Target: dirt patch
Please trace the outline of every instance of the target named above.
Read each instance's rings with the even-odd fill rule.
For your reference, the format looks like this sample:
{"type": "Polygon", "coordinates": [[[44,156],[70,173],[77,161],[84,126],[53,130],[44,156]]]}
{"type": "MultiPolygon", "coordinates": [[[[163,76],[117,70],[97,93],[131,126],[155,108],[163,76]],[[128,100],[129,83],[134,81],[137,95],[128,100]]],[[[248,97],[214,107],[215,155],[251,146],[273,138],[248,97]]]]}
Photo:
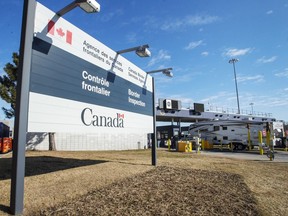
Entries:
{"type": "Polygon", "coordinates": [[[257,207],[256,201],[241,176],[234,174],[201,170],[185,169],[179,169],[161,166],[145,173],[110,185],[101,189],[92,191],[85,195],[71,201],[62,203],[58,205],[39,212],[34,212],[35,215],[259,215],[257,207]]]}
{"type": "MultiPolygon", "coordinates": [[[[286,216],[288,211],[287,193],[288,183],[288,163],[271,162],[264,156],[267,161],[234,159],[228,158],[224,154],[220,157],[202,154],[173,152],[162,150],[157,150],[157,167],[151,166],[151,150],[141,150],[140,151],[68,152],[30,151],[26,152],[26,167],[24,203],[24,210],[23,215],[37,215],[41,214],[64,215],[96,215],[132,214],[141,215],[175,214],[182,215],[188,214],[201,215],[259,215],[268,216],[273,215],[286,216]]],[[[0,164],[0,215],[8,215],[10,199],[10,190],[11,154],[1,155],[0,164]]]]}

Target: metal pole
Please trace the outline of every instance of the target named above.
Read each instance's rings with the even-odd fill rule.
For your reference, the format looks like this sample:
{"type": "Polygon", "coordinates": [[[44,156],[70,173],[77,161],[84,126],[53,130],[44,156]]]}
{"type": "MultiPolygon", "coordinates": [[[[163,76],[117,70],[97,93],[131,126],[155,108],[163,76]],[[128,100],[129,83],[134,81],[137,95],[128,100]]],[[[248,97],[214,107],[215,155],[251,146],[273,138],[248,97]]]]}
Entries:
{"type": "Polygon", "coordinates": [[[152,143],[152,165],[155,166],[157,165],[157,160],[156,149],[157,140],[156,121],[156,112],[155,108],[156,110],[155,103],[155,84],[154,77],[152,77],[153,96],[152,96],[153,116],[153,126],[152,143]]]}
{"type": "Polygon", "coordinates": [[[251,107],[252,114],[251,112],[252,116],[253,115],[253,111],[254,113],[253,108],[254,103],[250,103],[251,107]]]}
{"type": "Polygon", "coordinates": [[[238,114],[240,114],[240,111],[239,98],[238,92],[237,79],[235,66],[235,62],[239,61],[236,59],[232,59],[228,62],[231,63],[232,61],[234,72],[235,83],[236,89],[237,102],[238,108],[238,114]]]}
{"type": "Polygon", "coordinates": [[[35,0],[24,0],[23,13],[20,48],[19,63],[17,83],[17,91],[15,115],[14,132],[14,142],[13,149],[11,181],[10,206],[10,210],[12,214],[22,214],[23,210],[24,202],[24,187],[25,165],[25,159],[26,137],[28,121],[29,88],[30,80],[31,57],[32,53],[32,48],[34,25],[36,3],[35,0]]]}

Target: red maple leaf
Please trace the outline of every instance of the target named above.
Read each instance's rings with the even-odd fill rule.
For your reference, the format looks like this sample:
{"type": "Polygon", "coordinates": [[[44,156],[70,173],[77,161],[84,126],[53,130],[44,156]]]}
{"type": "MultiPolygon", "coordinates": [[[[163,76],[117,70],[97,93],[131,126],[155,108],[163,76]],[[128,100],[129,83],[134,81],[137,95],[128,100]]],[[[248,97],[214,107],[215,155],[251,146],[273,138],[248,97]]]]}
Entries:
{"type": "Polygon", "coordinates": [[[117,116],[118,114],[118,118],[123,118],[124,120],[124,114],[119,114],[118,112],[117,116]]]}
{"type": "Polygon", "coordinates": [[[62,28],[58,28],[60,29],[56,29],[57,32],[59,36],[63,37],[65,34],[66,33],[64,33],[62,28]]]}

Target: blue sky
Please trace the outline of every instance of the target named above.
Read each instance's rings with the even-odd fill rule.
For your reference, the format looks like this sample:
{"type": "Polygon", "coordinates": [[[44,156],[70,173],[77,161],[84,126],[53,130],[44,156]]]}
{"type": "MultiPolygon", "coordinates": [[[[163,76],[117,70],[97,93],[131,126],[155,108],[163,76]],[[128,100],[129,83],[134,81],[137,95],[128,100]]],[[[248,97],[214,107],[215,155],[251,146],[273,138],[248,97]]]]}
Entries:
{"type": "MultiPolygon", "coordinates": [[[[101,12],[96,14],[87,14],[78,8],[65,15],[64,18],[114,50],[119,50],[145,44],[149,44],[152,55],[150,58],[140,58],[133,53],[126,53],[122,55],[144,70],[147,71],[169,67],[173,68],[174,78],[168,78],[159,74],[155,74],[156,98],[168,98],[181,100],[183,107],[193,106],[193,103],[205,103],[205,109],[237,109],[237,103],[233,69],[233,65],[228,63],[229,59],[234,58],[240,59],[235,65],[237,75],[240,109],[249,112],[253,111],[257,113],[271,113],[276,119],[288,121],[288,102],[287,98],[288,90],[288,0],[243,0],[239,1],[225,0],[148,0],[144,1],[134,0],[97,0],[101,5],[101,12]]],[[[4,73],[2,69],[6,63],[11,61],[12,52],[19,50],[23,0],[0,1],[1,22],[0,47],[0,74],[4,73]]],[[[71,0],[38,0],[45,6],[56,12],[71,2],[71,0]]],[[[0,111],[0,119],[4,119],[4,114],[0,111]]],[[[0,106],[6,106],[1,101],[0,106]]]]}

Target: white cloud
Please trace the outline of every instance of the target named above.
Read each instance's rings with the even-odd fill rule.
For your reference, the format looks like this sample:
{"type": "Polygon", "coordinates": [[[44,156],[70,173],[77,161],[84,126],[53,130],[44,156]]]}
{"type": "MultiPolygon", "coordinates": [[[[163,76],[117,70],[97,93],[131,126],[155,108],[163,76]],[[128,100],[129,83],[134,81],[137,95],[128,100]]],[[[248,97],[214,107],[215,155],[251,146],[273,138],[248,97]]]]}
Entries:
{"type": "Polygon", "coordinates": [[[280,77],[284,77],[288,78],[288,68],[285,68],[283,72],[276,73],[275,76],[280,77]]]}
{"type": "Polygon", "coordinates": [[[158,55],[153,56],[151,60],[149,61],[148,66],[152,66],[158,63],[172,59],[171,58],[171,57],[168,52],[169,51],[162,50],[158,50],[160,51],[156,54],[158,55]]]}
{"type": "Polygon", "coordinates": [[[201,101],[209,103],[207,102],[215,102],[223,100],[228,98],[229,97],[230,97],[236,93],[232,92],[234,93],[223,91],[219,92],[218,92],[214,95],[212,95],[207,98],[203,98],[201,101]]]}
{"type": "Polygon", "coordinates": [[[178,69],[172,73],[174,74],[173,81],[176,83],[190,83],[195,81],[199,77],[203,76],[203,72],[199,71],[194,71],[190,69],[186,69],[180,70],[178,69]]]}
{"type": "Polygon", "coordinates": [[[268,15],[273,14],[273,10],[270,10],[265,13],[268,15]]]}
{"type": "Polygon", "coordinates": [[[218,21],[220,18],[216,16],[204,15],[196,15],[192,16],[187,16],[183,18],[174,20],[171,20],[163,24],[161,27],[162,30],[172,30],[177,29],[182,27],[193,26],[197,26],[210,24],[218,21]]]}
{"type": "Polygon", "coordinates": [[[204,44],[203,41],[204,40],[201,40],[197,41],[193,41],[188,44],[184,49],[189,50],[195,49],[197,47],[204,44]]]}
{"type": "Polygon", "coordinates": [[[126,38],[129,43],[133,43],[137,42],[137,37],[136,33],[130,33],[126,35],[126,38]]]}
{"type": "Polygon", "coordinates": [[[260,75],[256,75],[254,76],[241,76],[237,77],[237,81],[239,82],[243,82],[250,81],[259,82],[264,81],[264,76],[260,75]]]}
{"type": "Polygon", "coordinates": [[[257,62],[260,63],[269,63],[274,62],[277,58],[277,56],[272,56],[271,58],[267,58],[264,56],[259,59],[257,59],[257,62]]]}
{"type": "Polygon", "coordinates": [[[208,56],[209,54],[209,52],[207,51],[205,51],[200,54],[203,56],[208,56]]]}
{"type": "Polygon", "coordinates": [[[185,24],[188,25],[196,26],[197,25],[204,25],[213,23],[219,20],[219,17],[215,16],[211,16],[207,15],[201,16],[197,15],[195,16],[189,16],[185,18],[185,24]]]}
{"type": "Polygon", "coordinates": [[[101,21],[104,22],[108,22],[116,18],[117,17],[121,16],[122,14],[123,16],[123,11],[119,9],[112,12],[108,13],[106,13],[101,17],[101,21]]]}
{"type": "Polygon", "coordinates": [[[224,54],[226,56],[231,57],[242,56],[247,54],[251,52],[252,52],[253,49],[252,48],[238,49],[234,48],[230,48],[229,50],[228,48],[224,54]]]}

